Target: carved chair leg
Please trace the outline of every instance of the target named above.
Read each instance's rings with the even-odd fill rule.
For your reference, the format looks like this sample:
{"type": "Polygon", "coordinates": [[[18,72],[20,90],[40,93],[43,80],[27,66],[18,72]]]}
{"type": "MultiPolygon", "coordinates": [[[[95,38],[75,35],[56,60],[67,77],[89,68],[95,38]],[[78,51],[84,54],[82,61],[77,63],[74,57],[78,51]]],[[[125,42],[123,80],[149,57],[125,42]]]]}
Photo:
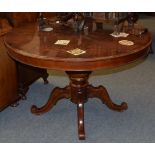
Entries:
{"type": "Polygon", "coordinates": [[[43,106],[39,108],[37,106],[33,105],[31,108],[31,112],[34,114],[39,115],[49,111],[56,103],[57,101],[63,98],[70,98],[70,87],[68,86],[64,88],[60,88],[56,87],[51,93],[47,103],[43,106]]]}
{"type": "Polygon", "coordinates": [[[42,80],[44,80],[44,84],[48,84],[49,82],[46,77],[45,79],[42,80]]]}
{"type": "Polygon", "coordinates": [[[27,98],[26,94],[19,94],[19,95],[22,100],[26,100],[27,98]]]}
{"type": "Polygon", "coordinates": [[[89,96],[90,97],[96,97],[102,100],[102,102],[106,104],[107,106],[108,107],[113,110],[121,112],[127,109],[128,108],[127,103],[123,102],[123,103],[120,104],[122,105],[118,105],[113,102],[112,101],[110,98],[110,97],[105,87],[101,86],[97,87],[94,87],[90,85],[88,88],[89,96]]]}
{"type": "Polygon", "coordinates": [[[82,103],[78,103],[77,106],[77,110],[78,124],[78,131],[79,139],[81,140],[85,140],[85,136],[84,121],[84,104],[82,103]]]}
{"type": "Polygon", "coordinates": [[[153,52],[152,43],[150,46],[149,53],[151,54],[155,53],[153,52]]]}
{"type": "Polygon", "coordinates": [[[48,84],[49,82],[47,79],[49,75],[47,72],[46,70],[46,72],[42,77],[44,81],[44,84],[48,84]]]}
{"type": "Polygon", "coordinates": [[[20,104],[19,103],[17,100],[16,102],[11,104],[10,106],[12,107],[16,107],[20,104]]]}
{"type": "Polygon", "coordinates": [[[18,94],[19,98],[23,99],[21,100],[26,100],[27,99],[26,94],[29,88],[28,86],[24,86],[20,85],[18,89],[18,94]]]}

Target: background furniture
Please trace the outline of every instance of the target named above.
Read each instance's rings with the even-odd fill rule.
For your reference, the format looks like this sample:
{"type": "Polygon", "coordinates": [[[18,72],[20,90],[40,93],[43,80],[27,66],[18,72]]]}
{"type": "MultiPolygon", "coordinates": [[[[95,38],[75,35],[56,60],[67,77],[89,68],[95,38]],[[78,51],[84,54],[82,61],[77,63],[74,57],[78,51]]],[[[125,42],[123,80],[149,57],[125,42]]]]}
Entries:
{"type": "Polygon", "coordinates": [[[21,97],[24,99],[26,99],[26,95],[25,97],[27,91],[28,91],[30,85],[34,82],[41,77],[42,79],[43,77],[44,83],[45,84],[49,83],[48,82],[47,80],[48,74],[46,69],[42,69],[35,67],[34,67],[20,63],[21,62],[16,62],[17,70],[18,89],[21,97]]]}
{"type": "Polygon", "coordinates": [[[8,56],[7,51],[7,50],[4,45],[3,40],[3,35],[4,35],[12,29],[12,28],[9,24],[7,20],[3,18],[0,18],[0,110],[4,109],[5,107],[18,100],[19,99],[18,92],[17,76],[17,72],[16,65],[15,61],[8,56]]]}
{"type": "Polygon", "coordinates": [[[8,56],[6,47],[4,46],[3,39],[4,35],[8,32],[12,30],[12,28],[24,25],[28,22],[36,22],[38,13],[0,13],[0,41],[0,110],[2,110],[9,105],[16,106],[17,101],[22,98],[22,99],[26,99],[25,95],[28,90],[30,85],[39,78],[41,77],[43,78],[45,83],[48,83],[47,79],[48,75],[47,70],[29,66],[15,61],[8,56]]]}
{"type": "Polygon", "coordinates": [[[3,39],[4,38],[0,37],[0,110],[1,110],[12,103],[19,99],[18,92],[17,75],[16,64],[14,60],[13,60],[8,56],[6,48],[5,48],[3,43],[3,39]]]}

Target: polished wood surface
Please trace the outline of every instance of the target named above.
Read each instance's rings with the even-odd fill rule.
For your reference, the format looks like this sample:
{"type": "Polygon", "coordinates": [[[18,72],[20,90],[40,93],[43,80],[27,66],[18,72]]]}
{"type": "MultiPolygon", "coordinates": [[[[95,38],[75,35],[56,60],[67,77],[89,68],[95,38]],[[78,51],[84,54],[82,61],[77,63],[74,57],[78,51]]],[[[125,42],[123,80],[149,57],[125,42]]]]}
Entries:
{"type": "Polygon", "coordinates": [[[146,57],[148,55],[151,42],[152,41],[150,33],[146,33],[139,36],[129,35],[126,39],[133,41],[135,45],[129,46],[124,46],[119,44],[118,41],[125,38],[114,38],[108,34],[112,33],[108,31],[100,31],[92,32],[90,31],[88,35],[80,34],[76,34],[72,29],[65,26],[53,25],[54,30],[50,32],[39,32],[37,24],[31,24],[16,29],[10,33],[5,37],[5,44],[9,51],[8,53],[15,59],[23,63],[31,65],[36,67],[53,69],[65,71],[68,76],[70,80],[69,85],[64,88],[60,88],[56,87],[52,92],[47,102],[43,106],[38,108],[37,106],[33,105],[31,109],[31,112],[37,115],[47,112],[53,108],[57,101],[63,98],[69,99],[77,105],[77,115],[78,135],[81,140],[85,139],[84,118],[84,105],[89,98],[97,97],[109,108],[116,111],[122,112],[128,108],[127,103],[123,102],[119,105],[115,104],[111,99],[105,87],[101,86],[95,87],[88,83],[89,76],[93,70],[101,69],[105,69],[118,66],[127,64],[146,57]],[[74,56],[66,52],[75,48],[79,48],[86,51],[83,55],[74,56]],[[53,44],[58,40],[70,40],[70,42],[67,46],[57,45],[53,44]]]}
{"type": "Polygon", "coordinates": [[[72,70],[77,71],[92,70],[108,68],[114,67],[126,64],[136,60],[147,55],[147,50],[150,45],[151,41],[151,37],[150,33],[146,33],[138,37],[130,34],[127,38],[114,38],[110,36],[110,32],[101,31],[97,32],[93,32],[86,36],[84,35],[75,34],[70,28],[58,26],[53,26],[55,31],[47,32],[39,32],[37,24],[31,24],[15,29],[6,36],[5,41],[6,46],[10,49],[9,54],[17,60],[24,63],[29,64],[36,67],[54,69],[66,71],[72,70]],[[75,56],[65,51],[71,50],[77,48],[87,51],[84,55],[75,56]],[[134,46],[123,46],[118,43],[118,41],[123,39],[127,39],[134,42],[134,46]],[[60,39],[65,39],[70,40],[70,43],[66,46],[55,45],[54,43],[60,39]]]}

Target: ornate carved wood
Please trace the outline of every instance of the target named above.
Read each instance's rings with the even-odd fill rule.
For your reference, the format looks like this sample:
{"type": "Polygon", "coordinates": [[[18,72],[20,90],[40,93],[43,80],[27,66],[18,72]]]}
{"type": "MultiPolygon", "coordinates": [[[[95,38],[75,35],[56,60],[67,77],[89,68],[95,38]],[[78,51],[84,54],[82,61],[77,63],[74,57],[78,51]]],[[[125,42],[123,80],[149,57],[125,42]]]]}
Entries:
{"type": "Polygon", "coordinates": [[[62,99],[63,98],[70,98],[71,101],[77,105],[77,109],[78,127],[78,131],[79,139],[83,140],[85,139],[84,120],[84,105],[87,101],[89,97],[91,98],[96,97],[101,99],[103,103],[104,103],[108,106],[107,107],[113,110],[121,112],[127,109],[127,104],[123,102],[121,105],[118,105],[112,102],[109,96],[107,91],[103,86],[95,87],[91,86],[88,82],[88,79],[91,72],[79,72],[67,71],[66,73],[68,74],[70,81],[70,85],[64,88],[59,88],[57,87],[52,91],[48,101],[45,105],[39,108],[34,105],[32,106],[31,111],[33,113],[37,115],[42,114],[51,110],[58,100],[62,99]]]}

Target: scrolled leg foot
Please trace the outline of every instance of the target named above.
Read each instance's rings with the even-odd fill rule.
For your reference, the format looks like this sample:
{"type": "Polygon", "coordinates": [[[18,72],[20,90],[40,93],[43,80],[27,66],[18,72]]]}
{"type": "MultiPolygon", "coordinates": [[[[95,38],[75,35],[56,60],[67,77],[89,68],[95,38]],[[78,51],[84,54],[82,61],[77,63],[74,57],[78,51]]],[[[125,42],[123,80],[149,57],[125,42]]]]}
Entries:
{"type": "Polygon", "coordinates": [[[39,109],[36,105],[32,105],[31,109],[31,113],[33,113],[37,115],[39,115],[39,113],[37,113],[38,108],[39,109]]]}
{"type": "Polygon", "coordinates": [[[31,108],[31,112],[34,114],[39,115],[49,111],[50,110],[51,110],[58,100],[62,99],[63,98],[70,98],[70,87],[60,88],[57,87],[52,91],[47,103],[43,106],[39,108],[36,106],[34,104],[31,108]]]}
{"type": "Polygon", "coordinates": [[[112,101],[105,87],[101,86],[97,87],[89,86],[88,91],[89,89],[88,93],[89,91],[89,97],[96,97],[102,100],[102,102],[106,104],[108,108],[109,108],[113,110],[121,112],[128,109],[127,103],[123,102],[123,103],[120,104],[122,105],[118,105],[113,102],[112,101]]]}

